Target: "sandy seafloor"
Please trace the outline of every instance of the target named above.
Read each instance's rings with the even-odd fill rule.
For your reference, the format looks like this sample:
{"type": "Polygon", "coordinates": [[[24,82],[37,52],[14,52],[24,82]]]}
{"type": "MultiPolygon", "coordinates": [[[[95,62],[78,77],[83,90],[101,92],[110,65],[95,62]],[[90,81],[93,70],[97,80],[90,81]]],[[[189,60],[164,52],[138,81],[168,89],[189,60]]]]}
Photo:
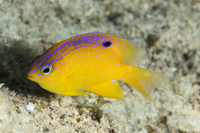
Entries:
{"type": "Polygon", "coordinates": [[[71,133],[75,132],[84,133],[132,133],[136,132],[143,133],[175,133],[200,132],[200,0],[92,0],[0,0],[0,103],[0,133],[23,133],[46,132],[71,133]],[[146,58],[141,60],[139,66],[164,73],[170,77],[170,81],[165,87],[155,89],[154,94],[154,102],[151,102],[146,99],[134,89],[122,83],[126,100],[122,101],[96,96],[79,96],[75,97],[53,94],[44,90],[35,83],[26,78],[32,59],[37,55],[41,54],[50,47],[59,42],[75,35],[89,32],[105,32],[118,35],[133,41],[145,50],[147,55],[146,58]]]}

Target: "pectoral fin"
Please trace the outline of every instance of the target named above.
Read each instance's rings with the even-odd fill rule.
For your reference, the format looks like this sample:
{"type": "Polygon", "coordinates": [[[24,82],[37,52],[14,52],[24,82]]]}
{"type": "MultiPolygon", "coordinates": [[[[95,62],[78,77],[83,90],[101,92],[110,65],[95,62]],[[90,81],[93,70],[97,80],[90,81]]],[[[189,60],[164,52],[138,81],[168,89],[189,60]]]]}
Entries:
{"type": "Polygon", "coordinates": [[[124,95],[123,90],[120,85],[116,80],[112,80],[112,81],[101,83],[103,84],[93,86],[88,88],[86,88],[86,90],[91,92],[105,97],[112,98],[120,100],[124,100],[124,95]]]}

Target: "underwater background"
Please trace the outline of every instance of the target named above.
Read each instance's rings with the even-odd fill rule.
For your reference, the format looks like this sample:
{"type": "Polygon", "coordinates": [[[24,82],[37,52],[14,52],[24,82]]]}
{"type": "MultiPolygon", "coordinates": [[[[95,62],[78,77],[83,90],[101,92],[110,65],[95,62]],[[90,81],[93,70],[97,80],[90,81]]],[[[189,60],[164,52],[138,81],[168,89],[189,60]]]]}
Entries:
{"type": "Polygon", "coordinates": [[[105,132],[110,133],[149,133],[154,132],[173,133],[200,132],[200,44],[200,0],[81,0],[0,0],[0,106],[0,132],[4,133],[55,132],[101,133],[105,132]],[[165,73],[170,77],[169,83],[162,88],[156,88],[154,92],[154,102],[149,101],[133,88],[122,82],[121,84],[123,88],[125,96],[125,100],[123,101],[101,97],[96,95],[86,96],[77,96],[73,97],[54,94],[44,90],[37,84],[27,79],[27,73],[34,57],[41,54],[52,46],[61,41],[76,35],[90,32],[104,32],[117,35],[130,40],[134,42],[146,51],[146,58],[136,65],[144,68],[165,73]]]}

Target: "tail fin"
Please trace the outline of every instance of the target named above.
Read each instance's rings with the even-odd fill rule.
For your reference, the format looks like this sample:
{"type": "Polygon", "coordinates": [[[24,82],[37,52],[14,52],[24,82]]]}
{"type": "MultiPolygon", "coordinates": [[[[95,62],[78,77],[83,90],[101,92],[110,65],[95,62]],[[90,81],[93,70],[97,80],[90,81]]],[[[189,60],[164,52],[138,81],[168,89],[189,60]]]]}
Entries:
{"type": "Polygon", "coordinates": [[[169,78],[165,75],[161,73],[154,71],[141,68],[135,66],[131,66],[131,71],[129,72],[129,76],[130,76],[128,81],[124,81],[126,82],[133,87],[149,100],[152,101],[153,101],[152,93],[153,89],[159,87],[161,85],[162,85],[167,82],[169,78]]]}

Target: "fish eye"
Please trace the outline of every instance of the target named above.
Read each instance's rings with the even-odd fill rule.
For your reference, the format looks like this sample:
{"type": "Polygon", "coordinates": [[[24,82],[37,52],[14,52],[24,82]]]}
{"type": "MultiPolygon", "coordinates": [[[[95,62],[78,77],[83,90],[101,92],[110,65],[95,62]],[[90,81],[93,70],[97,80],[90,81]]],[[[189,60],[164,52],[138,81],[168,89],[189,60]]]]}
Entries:
{"type": "Polygon", "coordinates": [[[49,65],[45,66],[44,66],[41,71],[42,74],[45,75],[50,75],[48,74],[52,73],[53,69],[53,66],[49,65]]]}

